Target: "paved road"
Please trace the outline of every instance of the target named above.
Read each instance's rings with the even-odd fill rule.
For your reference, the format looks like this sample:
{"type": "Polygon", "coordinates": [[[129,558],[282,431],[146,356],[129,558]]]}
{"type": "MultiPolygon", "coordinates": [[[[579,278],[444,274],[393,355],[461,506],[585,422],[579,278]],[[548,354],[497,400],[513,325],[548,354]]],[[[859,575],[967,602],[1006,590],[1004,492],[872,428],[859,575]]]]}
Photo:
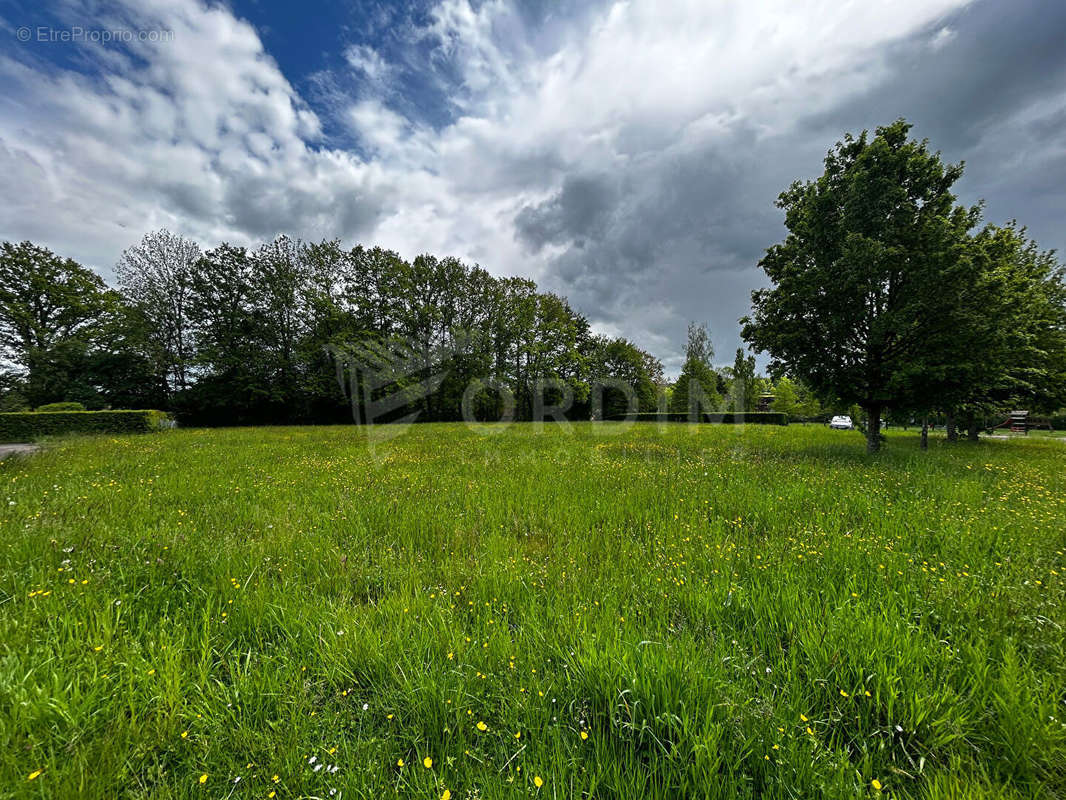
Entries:
{"type": "Polygon", "coordinates": [[[0,444],[0,460],[14,454],[31,454],[36,452],[40,449],[38,445],[30,444],[0,444]]]}

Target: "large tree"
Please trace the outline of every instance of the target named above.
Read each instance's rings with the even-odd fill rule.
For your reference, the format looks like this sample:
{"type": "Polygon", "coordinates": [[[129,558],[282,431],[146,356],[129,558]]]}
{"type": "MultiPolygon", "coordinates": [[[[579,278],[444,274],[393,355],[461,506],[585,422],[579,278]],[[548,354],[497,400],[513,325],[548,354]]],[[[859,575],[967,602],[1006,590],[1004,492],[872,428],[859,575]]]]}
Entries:
{"type": "Polygon", "coordinates": [[[909,139],[910,124],[901,120],[876,130],[875,135],[846,136],[825,157],[825,173],[814,181],[796,182],[778,198],[788,232],[784,241],[768,249],[760,264],[773,286],[753,293],[753,314],[743,320],[743,337],[759,350],[771,353],[773,371],[783,370],[802,379],[824,399],[862,406],[868,417],[867,450],[879,450],[881,410],[905,397],[915,400],[907,381],[924,358],[923,348],[952,325],[950,290],[961,283],[967,266],[964,256],[968,231],[977,223],[978,210],[960,207],[950,189],[962,174],[962,166],[946,164],[922,142],[909,139]]]}
{"type": "Polygon", "coordinates": [[[140,242],[124,251],[116,267],[119,288],[129,303],[137,309],[145,325],[145,335],[156,350],[161,369],[167,377],[171,391],[182,391],[189,385],[189,372],[195,351],[192,336],[191,304],[193,267],[201,255],[199,247],[195,242],[162,229],[145,235],[140,242]]]}
{"type": "Polygon", "coordinates": [[[978,436],[978,418],[1011,406],[1046,411],[1053,410],[1066,401],[1066,288],[1063,284],[1063,272],[1052,252],[1043,252],[1014,223],[1004,226],[988,225],[970,240],[968,251],[969,273],[953,295],[952,328],[928,344],[931,351],[942,353],[943,370],[929,374],[940,407],[951,419],[964,418],[972,440],[978,436]]]}
{"type": "Polygon", "coordinates": [[[243,424],[268,421],[273,389],[270,382],[270,361],[263,343],[269,340],[254,260],[244,248],[225,243],[205,253],[194,265],[191,276],[190,311],[195,322],[197,383],[182,400],[181,409],[196,421],[213,424],[243,424]]]}
{"type": "Polygon", "coordinates": [[[27,242],[17,243],[3,242],[0,246],[0,340],[4,357],[14,369],[25,374],[22,390],[28,403],[34,406],[54,401],[75,400],[90,404],[100,403],[89,368],[90,355],[94,352],[100,326],[114,301],[101,278],[93,272],[70,259],[62,258],[46,248],[27,242]]]}

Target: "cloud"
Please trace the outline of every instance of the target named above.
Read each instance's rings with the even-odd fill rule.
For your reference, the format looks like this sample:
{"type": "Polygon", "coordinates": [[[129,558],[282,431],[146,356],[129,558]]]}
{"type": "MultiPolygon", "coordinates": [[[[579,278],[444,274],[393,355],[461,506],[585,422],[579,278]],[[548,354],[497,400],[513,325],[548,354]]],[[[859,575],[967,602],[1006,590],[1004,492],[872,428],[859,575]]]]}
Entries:
{"type": "Polygon", "coordinates": [[[572,175],[566,177],[559,192],[544,202],[523,207],[515,217],[516,234],[536,253],[546,244],[572,242],[580,249],[587,237],[601,238],[605,231],[617,199],[617,189],[609,179],[603,176],[584,176],[572,175]]]}
{"type": "Polygon", "coordinates": [[[105,271],[146,229],[165,224],[212,245],[223,239],[246,242],[290,229],[304,235],[360,236],[372,231],[376,218],[388,208],[372,168],[349,154],[315,147],[322,131],[318,117],[298,96],[266,52],[254,30],[225,9],[188,2],[153,1],[114,7],[107,25],[132,29],[168,29],[174,32],[172,41],[132,42],[122,48],[85,45],[82,56],[105,68],[96,73],[46,66],[9,56],[0,57],[0,77],[8,88],[0,102],[0,157],[27,165],[36,180],[19,183],[31,187],[33,203],[6,205],[0,212],[1,235],[38,238],[105,271]]]}
{"type": "MultiPolygon", "coordinates": [[[[1066,155],[1061,144],[1064,12],[1054,3],[1018,0],[1007,15],[993,0],[807,0],[741,4],[726,0],[534,2],[442,0],[417,8],[377,4],[370,26],[340,53],[338,72],[306,76],[303,98],[265,50],[254,28],[227,8],[190,0],[127,0],[106,4],[109,24],[174,29],[173,41],[83,48],[62,62],[30,47],[0,54],[0,187],[11,200],[0,207],[0,237],[33,238],[104,270],[147,229],[165,225],[211,245],[223,239],[247,244],[280,233],[383,244],[407,255],[428,251],[468,258],[499,274],[524,274],[569,297],[601,331],[624,334],[678,368],[688,319],[709,320],[721,361],[730,363],[762,250],[782,236],[781,218],[772,201],[792,180],[820,173],[823,154],[843,133],[906,116],[950,158],[970,160],[963,194],[990,196],[989,211],[1011,210],[1056,244],[1066,155]]],[[[73,2],[65,12],[73,19],[99,16],[98,6],[73,2]]]]}
{"type": "Polygon", "coordinates": [[[371,81],[377,83],[384,82],[390,71],[390,66],[380,54],[373,48],[367,45],[352,45],[345,52],[345,58],[350,66],[364,75],[371,81]]]}
{"type": "Polygon", "coordinates": [[[954,30],[946,26],[939,29],[929,41],[929,47],[934,50],[939,50],[945,46],[954,39],[956,34],[954,30]]]}

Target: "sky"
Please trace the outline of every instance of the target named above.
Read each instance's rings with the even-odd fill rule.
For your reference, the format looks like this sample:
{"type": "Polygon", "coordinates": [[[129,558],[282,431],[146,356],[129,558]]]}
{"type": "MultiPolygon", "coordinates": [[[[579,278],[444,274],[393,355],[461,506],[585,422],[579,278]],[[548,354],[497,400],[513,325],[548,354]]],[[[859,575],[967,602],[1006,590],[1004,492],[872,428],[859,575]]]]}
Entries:
{"type": "Polygon", "coordinates": [[[752,290],[762,285],[759,256],[785,234],[775,199],[792,181],[820,175],[825,152],[844,135],[903,118],[947,160],[967,162],[959,200],[984,203],[987,221],[1019,220],[1045,249],[1066,246],[1066,4],[1058,0],[527,0],[367,0],[344,4],[258,0],[206,3],[201,0],[0,0],[0,239],[36,241],[109,277],[122,251],[161,226],[211,247],[223,241],[251,246],[280,234],[392,248],[408,259],[422,252],[459,257],[499,275],[521,275],[567,297],[601,333],[625,336],[662,359],[669,375],[679,371],[688,321],[708,323],[719,363],[731,363],[752,290]]]}

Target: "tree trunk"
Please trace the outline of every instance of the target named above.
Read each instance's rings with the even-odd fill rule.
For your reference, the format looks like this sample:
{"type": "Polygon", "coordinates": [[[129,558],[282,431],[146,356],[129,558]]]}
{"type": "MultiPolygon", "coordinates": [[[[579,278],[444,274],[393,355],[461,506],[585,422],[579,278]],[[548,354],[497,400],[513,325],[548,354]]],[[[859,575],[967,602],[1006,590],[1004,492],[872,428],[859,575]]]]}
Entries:
{"type": "Polygon", "coordinates": [[[972,411],[968,411],[966,419],[967,423],[967,436],[969,441],[976,442],[979,440],[979,430],[976,413],[972,411]]]}
{"type": "Polygon", "coordinates": [[[928,450],[928,417],[926,416],[922,418],[921,439],[921,450],[928,450]]]}
{"type": "Polygon", "coordinates": [[[880,405],[874,405],[866,408],[868,417],[866,435],[867,443],[867,453],[870,454],[878,452],[880,448],[880,417],[881,409],[880,405]]]}
{"type": "Polygon", "coordinates": [[[945,423],[946,437],[949,442],[956,442],[958,439],[958,433],[955,416],[954,412],[950,411],[945,414],[945,423]]]}

